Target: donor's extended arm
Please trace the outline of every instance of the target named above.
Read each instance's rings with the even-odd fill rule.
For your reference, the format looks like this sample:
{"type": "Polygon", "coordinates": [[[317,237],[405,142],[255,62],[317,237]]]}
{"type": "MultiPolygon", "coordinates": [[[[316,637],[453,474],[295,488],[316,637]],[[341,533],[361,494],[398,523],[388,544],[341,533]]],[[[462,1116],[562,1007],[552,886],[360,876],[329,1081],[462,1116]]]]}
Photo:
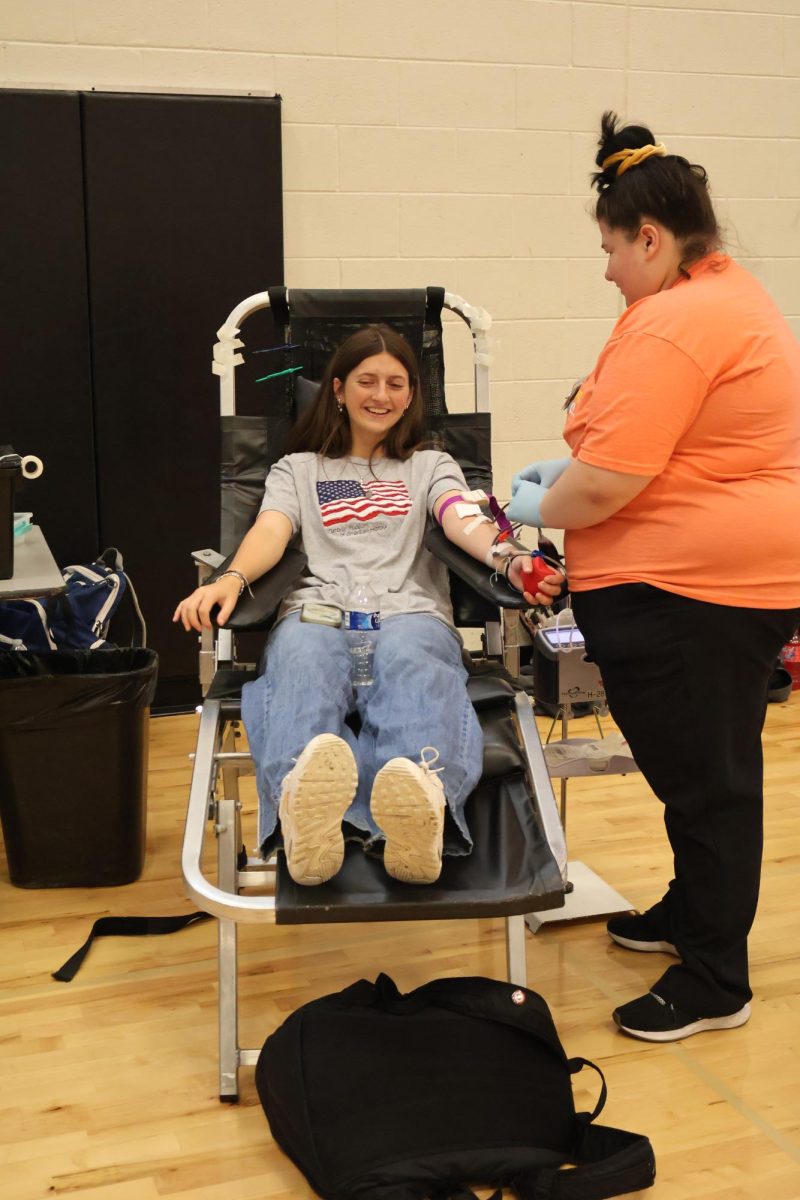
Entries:
{"type": "Polygon", "coordinates": [[[242,541],[227,571],[212,583],[199,587],[179,603],[173,616],[174,623],[180,621],[187,631],[211,627],[211,610],[218,604],[217,624],[223,626],[232,612],[243,589],[275,566],[282,558],[293,532],[290,520],[281,512],[268,510],[261,513],[242,541]]]}
{"type": "MultiPolygon", "coordinates": [[[[460,515],[461,492],[451,491],[438,498],[434,506],[434,516],[441,525],[447,538],[478,560],[498,570],[504,564],[494,555],[498,526],[487,517],[481,521],[476,511],[460,515]]],[[[549,605],[561,592],[564,577],[556,571],[542,580],[536,593],[529,593],[523,588],[522,572],[531,570],[531,560],[529,555],[513,558],[509,566],[508,577],[510,584],[523,594],[531,604],[549,605]]]]}

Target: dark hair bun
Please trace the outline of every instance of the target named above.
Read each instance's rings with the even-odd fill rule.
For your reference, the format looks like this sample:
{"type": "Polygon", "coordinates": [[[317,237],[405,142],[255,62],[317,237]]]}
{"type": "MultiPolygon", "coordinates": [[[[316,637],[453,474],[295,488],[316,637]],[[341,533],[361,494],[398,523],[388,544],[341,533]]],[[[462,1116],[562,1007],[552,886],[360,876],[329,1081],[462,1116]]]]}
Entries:
{"type": "Polygon", "coordinates": [[[635,149],[655,143],[655,138],[651,130],[644,126],[632,125],[622,126],[616,113],[609,110],[603,113],[601,121],[601,130],[595,162],[600,170],[592,175],[592,182],[600,192],[615,180],[620,163],[616,162],[603,169],[603,164],[608,157],[623,149],[635,149]]]}
{"type": "Polygon", "coordinates": [[[709,193],[707,176],[703,167],[668,151],[656,141],[650,128],[639,125],[621,125],[615,112],[605,111],[601,121],[601,131],[595,163],[599,169],[591,178],[599,193],[595,206],[595,218],[611,228],[635,235],[644,220],[657,220],[680,241],[683,255],[682,264],[691,263],[721,244],[721,234],[709,193]]]}

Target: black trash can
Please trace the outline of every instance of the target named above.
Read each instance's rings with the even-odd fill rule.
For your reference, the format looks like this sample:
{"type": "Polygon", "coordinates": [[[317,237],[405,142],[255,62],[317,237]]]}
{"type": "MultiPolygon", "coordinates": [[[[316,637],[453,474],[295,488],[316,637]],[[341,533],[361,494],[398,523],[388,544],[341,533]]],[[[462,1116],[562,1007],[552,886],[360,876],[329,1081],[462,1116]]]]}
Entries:
{"type": "Polygon", "coordinates": [[[41,653],[10,651],[0,653],[0,809],[10,877],[15,886],[33,888],[123,885],[138,879],[144,866],[149,709],[155,690],[158,662],[157,653],[145,648],[105,648],[94,650],[66,650],[41,653]]]}

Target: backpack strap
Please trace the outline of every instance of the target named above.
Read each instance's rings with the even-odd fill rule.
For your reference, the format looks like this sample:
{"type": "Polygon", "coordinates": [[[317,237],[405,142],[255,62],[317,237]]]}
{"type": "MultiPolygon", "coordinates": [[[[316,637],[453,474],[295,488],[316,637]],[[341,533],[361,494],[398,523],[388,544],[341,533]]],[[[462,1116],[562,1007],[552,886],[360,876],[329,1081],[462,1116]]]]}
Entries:
{"type": "MultiPolygon", "coordinates": [[[[425,1182],[393,1183],[370,1188],[366,1191],[346,1192],[348,1198],[357,1194],[360,1200],[478,1200],[478,1196],[466,1184],[440,1183],[429,1180],[425,1182]]],[[[503,1189],[499,1188],[490,1196],[488,1200],[503,1200],[503,1189]]]]}
{"type": "Polygon", "coordinates": [[[123,556],[117,547],[112,546],[105,549],[99,556],[97,561],[104,564],[109,570],[120,573],[125,580],[136,618],[136,622],[132,633],[131,642],[132,647],[147,647],[147,631],[145,619],[141,609],[136,591],[130,576],[125,570],[123,556]]]}
{"type": "Polygon", "coordinates": [[[127,583],[128,591],[136,617],[136,624],[131,639],[131,645],[135,647],[146,647],[147,643],[147,629],[145,619],[142,612],[137,595],[130,576],[126,573],[125,578],[127,583]]]}
{"type": "Polygon", "coordinates": [[[98,918],[94,923],[88,937],[82,946],[56,971],[51,973],[54,979],[64,982],[71,982],[85,959],[96,937],[112,935],[119,936],[135,936],[173,933],[192,925],[210,919],[210,914],[203,912],[193,912],[185,915],[164,917],[111,916],[98,918]]]}
{"type": "Polygon", "coordinates": [[[650,1187],[655,1182],[655,1156],[649,1140],[644,1136],[606,1126],[596,1126],[586,1122],[573,1155],[580,1165],[562,1170],[550,1167],[535,1169],[516,1178],[512,1183],[512,1190],[519,1200],[605,1200],[650,1187]]]}
{"type": "Polygon", "coordinates": [[[562,1170],[550,1167],[534,1169],[515,1179],[512,1186],[520,1200],[604,1200],[651,1186],[655,1179],[655,1159],[651,1144],[646,1137],[611,1127],[591,1124],[604,1107],[607,1097],[607,1086],[603,1073],[597,1065],[586,1059],[577,1056],[566,1063],[571,1074],[576,1074],[585,1066],[592,1068],[601,1078],[601,1090],[593,1112],[577,1114],[578,1136],[571,1158],[580,1165],[562,1170]]]}
{"type": "Polygon", "coordinates": [[[49,619],[46,608],[39,600],[31,598],[28,602],[35,611],[41,623],[42,633],[50,650],[58,649],[56,643],[53,639],[50,628],[49,619]]]}
{"type": "Polygon", "coordinates": [[[607,1099],[607,1084],[602,1070],[593,1062],[581,1057],[576,1057],[568,1060],[567,1065],[570,1074],[576,1074],[585,1066],[590,1067],[599,1075],[601,1082],[601,1090],[595,1106],[591,1114],[578,1114],[579,1118],[582,1122],[591,1123],[600,1113],[604,1107],[607,1099]]]}

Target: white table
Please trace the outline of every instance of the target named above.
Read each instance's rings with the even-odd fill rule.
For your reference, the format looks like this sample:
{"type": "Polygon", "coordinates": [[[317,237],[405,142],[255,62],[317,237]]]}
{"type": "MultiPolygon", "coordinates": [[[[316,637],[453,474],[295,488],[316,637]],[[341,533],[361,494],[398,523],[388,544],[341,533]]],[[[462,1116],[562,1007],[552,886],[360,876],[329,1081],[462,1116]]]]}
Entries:
{"type": "Polygon", "coordinates": [[[34,524],[21,542],[17,539],[14,546],[14,573],[11,578],[0,580],[0,601],[28,597],[36,597],[53,595],[65,590],[62,575],[52,555],[40,528],[34,524]]]}

